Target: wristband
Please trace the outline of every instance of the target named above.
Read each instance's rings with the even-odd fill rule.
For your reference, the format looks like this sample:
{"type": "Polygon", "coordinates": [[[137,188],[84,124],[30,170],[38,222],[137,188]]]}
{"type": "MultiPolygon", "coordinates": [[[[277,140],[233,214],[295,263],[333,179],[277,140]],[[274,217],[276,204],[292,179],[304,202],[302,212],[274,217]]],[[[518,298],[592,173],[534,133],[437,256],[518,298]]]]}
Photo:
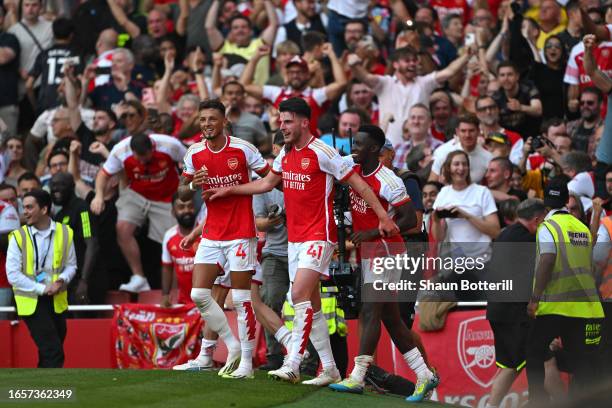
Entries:
{"type": "Polygon", "coordinates": [[[189,184],[189,188],[191,192],[192,191],[194,192],[198,189],[194,188],[193,183],[193,182],[192,180],[189,184]]]}

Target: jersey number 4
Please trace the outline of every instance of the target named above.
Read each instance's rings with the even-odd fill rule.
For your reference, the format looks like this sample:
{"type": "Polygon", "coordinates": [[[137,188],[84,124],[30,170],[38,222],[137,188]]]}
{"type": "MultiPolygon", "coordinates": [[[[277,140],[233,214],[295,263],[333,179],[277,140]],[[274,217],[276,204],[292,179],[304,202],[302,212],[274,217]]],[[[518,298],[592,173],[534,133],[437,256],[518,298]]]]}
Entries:
{"type": "Polygon", "coordinates": [[[315,248],[315,244],[311,244],[309,248],[306,253],[307,255],[311,256],[311,257],[319,260],[321,259],[322,251],[323,248],[322,245],[316,245],[316,250],[315,248]]]}
{"type": "Polygon", "coordinates": [[[235,254],[236,257],[246,258],[247,255],[243,248],[243,244],[239,244],[239,245],[235,254]]]}

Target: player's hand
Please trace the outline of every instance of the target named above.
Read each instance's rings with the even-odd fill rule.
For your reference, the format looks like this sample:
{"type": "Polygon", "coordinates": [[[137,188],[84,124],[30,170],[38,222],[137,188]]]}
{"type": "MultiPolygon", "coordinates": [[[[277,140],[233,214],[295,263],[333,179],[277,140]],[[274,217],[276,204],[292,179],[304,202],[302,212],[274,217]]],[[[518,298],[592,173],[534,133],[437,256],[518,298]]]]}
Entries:
{"type": "Polygon", "coordinates": [[[361,231],[352,233],[350,236],[350,240],[355,246],[359,246],[363,242],[369,241],[378,237],[379,237],[379,231],[377,230],[367,230],[365,231],[361,231]]]}
{"type": "Polygon", "coordinates": [[[203,166],[195,172],[194,176],[192,181],[194,186],[202,186],[206,182],[208,175],[208,171],[206,167],[207,166],[203,166]]]}
{"type": "Polygon", "coordinates": [[[205,201],[212,201],[214,200],[223,198],[228,196],[231,195],[231,187],[219,187],[221,188],[216,188],[207,190],[203,192],[203,197],[205,201]]]}
{"type": "Polygon", "coordinates": [[[584,36],[583,40],[585,51],[586,52],[592,52],[592,50],[596,47],[597,39],[596,41],[596,36],[592,34],[589,34],[584,36]]]}
{"type": "Polygon", "coordinates": [[[528,303],[527,308],[527,314],[530,318],[535,319],[536,315],[536,312],[538,308],[538,302],[532,300],[528,303]]]}
{"type": "Polygon", "coordinates": [[[379,232],[381,237],[386,237],[395,235],[399,234],[400,231],[398,227],[395,223],[391,218],[387,216],[382,220],[379,221],[379,228],[378,226],[379,232]]]}
{"type": "Polygon", "coordinates": [[[92,201],[90,207],[93,214],[97,215],[101,214],[104,210],[105,206],[104,198],[101,196],[96,195],[92,201]]]}
{"type": "Polygon", "coordinates": [[[194,244],[198,237],[194,232],[195,230],[189,234],[182,239],[179,244],[180,248],[184,250],[188,250],[192,248],[194,244]]]}
{"type": "Polygon", "coordinates": [[[160,306],[164,308],[168,308],[172,307],[172,304],[170,300],[170,295],[168,294],[164,295],[162,295],[160,306]]]}
{"type": "Polygon", "coordinates": [[[78,284],[75,293],[75,295],[77,303],[82,304],[87,304],[89,303],[88,294],[87,296],[88,290],[88,286],[87,282],[83,279],[81,279],[78,284]]]}

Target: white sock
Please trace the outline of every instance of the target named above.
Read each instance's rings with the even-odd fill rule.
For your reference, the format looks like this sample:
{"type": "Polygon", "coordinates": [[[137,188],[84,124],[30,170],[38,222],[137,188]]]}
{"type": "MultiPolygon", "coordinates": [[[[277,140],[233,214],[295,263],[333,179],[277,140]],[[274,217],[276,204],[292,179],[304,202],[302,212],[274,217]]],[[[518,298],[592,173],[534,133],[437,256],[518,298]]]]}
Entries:
{"type": "Polygon", "coordinates": [[[320,358],[323,370],[337,367],[336,366],[331,347],[327,322],[325,319],[321,310],[317,311],[319,312],[314,313],[313,318],[312,329],[310,337],[313,344],[320,358]]]}
{"type": "Polygon", "coordinates": [[[217,343],[217,339],[213,340],[203,338],[201,342],[201,349],[199,354],[198,359],[211,358],[212,358],[213,353],[217,343]]]}
{"type": "Polygon", "coordinates": [[[373,361],[373,356],[367,355],[359,355],[354,358],[355,365],[349,377],[354,381],[363,384],[366,373],[368,368],[373,361]]]}
{"type": "Polygon", "coordinates": [[[240,345],[231,331],[226,317],[222,309],[212,297],[211,294],[211,289],[199,288],[192,288],[191,297],[198,308],[204,320],[209,326],[212,331],[216,332],[226,345],[230,353],[234,353],[240,350],[240,345]]]}
{"type": "Polygon", "coordinates": [[[284,346],[287,351],[288,353],[289,351],[291,340],[291,332],[285,327],[287,326],[282,325],[276,332],[274,335],[275,339],[282,345],[284,346]]]}
{"type": "Polygon", "coordinates": [[[240,340],[241,352],[241,361],[238,369],[248,370],[252,370],[252,356],[256,340],[256,325],[255,314],[252,306],[251,295],[251,291],[244,289],[232,289],[232,297],[237,313],[238,331],[240,340]]]}
{"type": "Polygon", "coordinates": [[[416,347],[411,350],[403,354],[404,359],[409,366],[416,374],[419,379],[424,377],[429,378],[433,378],[433,373],[429,369],[425,363],[423,358],[419,350],[416,347]]]}
{"type": "Polygon", "coordinates": [[[294,317],[289,358],[286,362],[292,367],[294,371],[299,371],[299,367],[303,358],[304,353],[307,347],[313,324],[313,309],[310,301],[305,301],[294,305],[295,314],[294,317]]]}

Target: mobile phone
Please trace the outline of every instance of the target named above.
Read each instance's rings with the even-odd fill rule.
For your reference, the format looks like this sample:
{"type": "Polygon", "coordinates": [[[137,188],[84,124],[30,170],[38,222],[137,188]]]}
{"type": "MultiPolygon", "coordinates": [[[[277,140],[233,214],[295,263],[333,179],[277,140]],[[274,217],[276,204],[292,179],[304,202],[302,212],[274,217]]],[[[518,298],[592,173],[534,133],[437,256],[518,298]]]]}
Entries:
{"type": "Polygon", "coordinates": [[[467,33],[465,39],[465,46],[468,47],[469,47],[476,43],[475,42],[476,40],[475,33],[467,33]]]}
{"type": "Polygon", "coordinates": [[[95,72],[96,76],[103,75],[109,75],[111,72],[111,68],[110,66],[108,67],[97,67],[95,68],[95,72]]]}
{"type": "Polygon", "coordinates": [[[458,217],[457,213],[452,211],[448,209],[444,209],[442,210],[436,210],[436,213],[437,217],[441,219],[446,218],[456,218],[458,217]]]}
{"type": "Polygon", "coordinates": [[[72,56],[74,57],[69,57],[64,60],[64,64],[67,65],[71,65],[75,66],[80,64],[80,57],[78,56],[72,56]]]}

